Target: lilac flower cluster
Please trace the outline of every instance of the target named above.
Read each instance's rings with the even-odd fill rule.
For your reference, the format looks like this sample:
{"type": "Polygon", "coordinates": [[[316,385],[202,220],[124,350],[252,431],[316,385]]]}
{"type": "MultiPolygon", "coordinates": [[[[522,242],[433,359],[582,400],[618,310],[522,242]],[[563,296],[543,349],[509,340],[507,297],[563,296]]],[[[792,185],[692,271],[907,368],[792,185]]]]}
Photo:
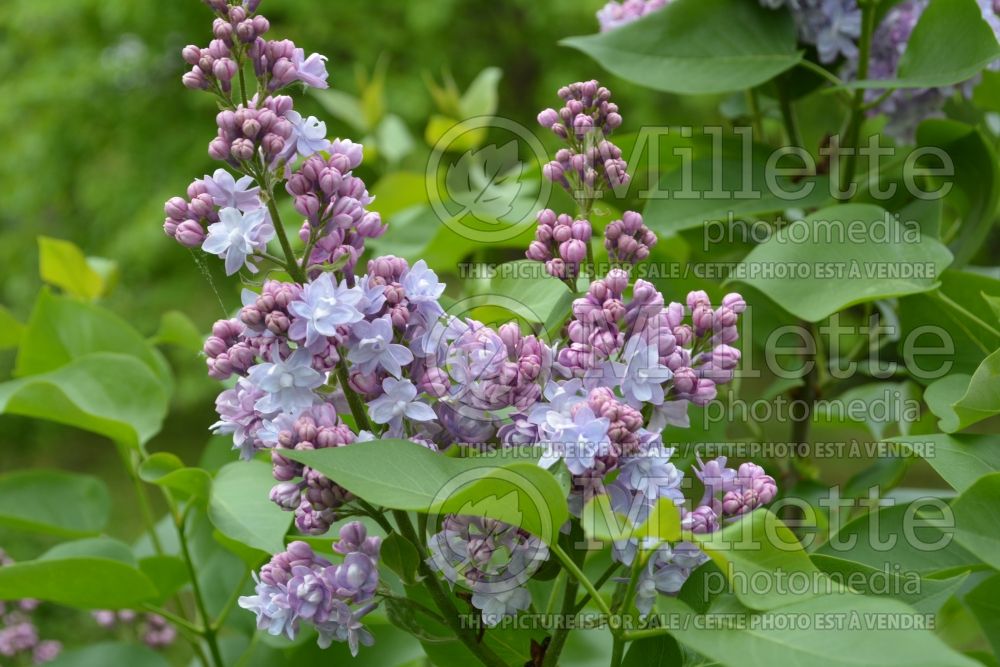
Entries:
{"type": "MultiPolygon", "coordinates": [[[[62,650],[61,642],[54,640],[40,640],[38,629],[31,616],[40,603],[32,598],[12,601],[0,601],[0,657],[37,665],[48,663],[56,659],[62,650]]],[[[0,567],[11,565],[15,562],[4,550],[0,548],[0,567]]]]}
{"type": "Polygon", "coordinates": [[[560,279],[568,279],[573,282],[580,273],[580,267],[586,258],[592,234],[592,226],[588,220],[575,220],[567,214],[558,215],[550,209],[544,209],[538,213],[535,237],[526,252],[527,258],[535,261],[544,262],[548,274],[560,279]]]}
{"type": "Polygon", "coordinates": [[[177,636],[177,631],[166,619],[156,613],[138,613],[132,610],[95,610],[90,614],[100,627],[107,629],[113,629],[120,626],[128,627],[141,637],[143,643],[154,649],[164,649],[173,644],[177,636]]]}
{"type": "Polygon", "coordinates": [[[431,555],[427,563],[453,584],[460,583],[472,591],[471,604],[481,611],[483,622],[491,627],[531,605],[531,596],[526,587],[527,582],[548,557],[548,548],[536,537],[509,524],[480,517],[458,516],[451,515],[443,519],[441,529],[429,542],[431,555]]]}
{"type": "Polygon", "coordinates": [[[277,554],[254,575],[256,583],[255,595],[239,597],[239,606],[252,611],[257,617],[258,628],[276,636],[284,635],[293,640],[304,622],[314,626],[319,635],[318,644],[324,649],[334,641],[347,643],[353,656],[357,654],[360,645],[370,646],[375,641],[362,622],[363,617],[375,608],[374,598],[379,584],[378,564],[381,538],[367,535],[364,525],[354,521],[341,527],[338,540],[332,549],[344,558],[336,565],[316,554],[306,542],[291,542],[285,552],[277,554]]]}
{"type": "MultiPolygon", "coordinates": [[[[858,41],[861,36],[861,11],[856,0],[760,0],[762,5],[772,8],[787,6],[795,20],[801,41],[816,48],[820,61],[829,65],[843,58],[842,76],[856,79],[859,52],[858,41]]],[[[879,103],[868,112],[872,115],[887,115],[886,133],[901,140],[912,141],[917,127],[922,120],[943,115],[944,103],[957,92],[970,96],[977,77],[967,82],[954,86],[914,89],[898,89],[883,99],[881,90],[871,89],[866,92],[867,101],[879,103]]],[[[930,0],[905,0],[892,6],[876,28],[871,45],[868,79],[894,79],[910,36],[930,0]]],[[[996,35],[1000,36],[1000,7],[992,0],[978,0],[983,19],[990,25],[996,35]]]]}
{"type": "Polygon", "coordinates": [[[592,80],[570,84],[559,89],[558,94],[565,104],[558,110],[548,108],[539,113],[537,119],[540,125],[550,130],[568,145],[555,153],[555,160],[542,167],[545,178],[561,185],[572,194],[580,194],[588,201],[597,196],[603,182],[612,189],[628,185],[629,179],[621,150],[606,138],[623,123],[617,105],[611,102],[611,91],[592,80]]]}
{"type": "MultiPolygon", "coordinates": [[[[382,438],[407,439],[436,452],[537,445],[542,467],[564,466],[572,479],[568,498],[575,512],[598,493],[647,513],[661,497],[682,505],[681,479],[661,436],[666,425],[686,425],[688,405],[706,405],[739,363],[737,319],[747,305],[734,293],[714,307],[705,293],[692,291],[685,304],[669,303],[651,283],[631,279],[628,270],[647,257],[657,238],[635,211],[608,225],[603,244],[616,268],[598,280],[592,228],[586,217],[602,183],[615,187],[629,182],[621,152],[606,137],[623,122],[607,90],[593,80],[561,88],[562,108],[543,111],[538,120],[567,142],[545,174],[575,194],[579,216],[541,212],[537,236],[528,252],[576,293],[583,261],[591,267],[589,289],[577,300],[557,343],[521,331],[516,321],[497,327],[446,313],[440,302],[446,287],[426,262],[386,256],[364,259],[365,241],[385,231],[364,182],[353,173],[363,158],[362,147],[347,140],[329,140],[323,122],[296,113],[292,98],[276,93],[291,80],[325,87],[323,58],[310,56],[286,42],[266,42],[256,2],[206,0],[217,14],[214,33],[238,69],[254,68],[256,95],[240,87],[240,103],[219,84],[218,132],[209,153],[229,166],[191,184],[187,197],[168,201],[165,231],[182,243],[224,258],[228,274],[270,263],[286,275],[265,274],[258,290],[244,290],[238,315],[216,322],[204,347],[209,375],[232,383],[217,396],[215,433],[228,434],[243,460],[267,453],[274,469],[270,500],[294,515],[298,531],[322,536],[342,517],[372,510],[323,474],[290,458],[291,452],[366,444],[382,438]],[[302,221],[297,250],[285,235],[276,198],[283,185],[302,221]],[[267,250],[272,238],[279,240],[281,257],[267,250]]],[[[344,525],[334,549],[345,558],[333,564],[296,541],[260,570],[255,593],[239,603],[256,614],[261,630],[293,637],[304,621],[318,629],[321,646],[345,640],[353,652],[373,639],[360,620],[377,605],[379,539],[367,537],[360,523],[344,525]]],[[[465,587],[489,626],[529,606],[528,580],[550,554],[540,539],[517,527],[480,517],[447,516],[431,540],[429,565],[454,586],[465,587]]],[[[718,526],[718,516],[741,516],[774,496],[774,484],[743,468],[717,503],[690,513],[692,530],[718,526]]],[[[638,544],[615,545],[623,563],[633,557],[638,544]]]]}
{"type": "Polygon", "coordinates": [[[637,20],[648,14],[663,8],[668,4],[670,0],[612,0],[597,12],[597,18],[602,32],[609,31],[637,20]]]}

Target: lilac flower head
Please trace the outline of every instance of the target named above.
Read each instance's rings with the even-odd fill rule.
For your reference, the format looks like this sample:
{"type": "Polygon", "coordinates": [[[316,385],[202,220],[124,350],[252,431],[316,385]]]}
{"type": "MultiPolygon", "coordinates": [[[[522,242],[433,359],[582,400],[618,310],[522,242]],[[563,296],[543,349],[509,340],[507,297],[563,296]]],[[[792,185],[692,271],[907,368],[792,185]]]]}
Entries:
{"type": "Polygon", "coordinates": [[[306,158],[321,151],[326,151],[331,147],[326,135],[326,124],[313,116],[304,119],[297,111],[286,112],[285,117],[291,124],[293,129],[292,137],[286,143],[286,147],[278,158],[290,162],[296,155],[306,158]]]}
{"type": "Polygon", "coordinates": [[[365,628],[360,619],[375,606],[369,605],[354,613],[346,604],[338,600],[333,600],[333,611],[329,620],[316,625],[319,635],[318,644],[320,648],[328,648],[333,641],[346,642],[352,655],[357,656],[361,645],[370,646],[374,644],[374,639],[370,632],[365,628]]]}
{"type": "Polygon", "coordinates": [[[206,175],[203,180],[205,190],[212,198],[215,205],[222,208],[235,208],[243,212],[253,211],[262,207],[259,196],[260,188],[254,185],[254,180],[248,176],[244,176],[237,180],[227,171],[223,169],[217,169],[212,176],[206,175]]]}
{"type": "Polygon", "coordinates": [[[289,333],[292,338],[305,341],[306,345],[311,347],[323,337],[332,337],[337,335],[339,327],[359,322],[363,317],[357,306],[365,295],[359,287],[348,287],[344,281],[336,285],[330,273],[323,273],[320,277],[304,286],[300,300],[293,301],[288,308],[295,317],[289,329],[289,333]]]}
{"type": "Polygon", "coordinates": [[[409,379],[398,380],[393,378],[387,378],[382,382],[383,394],[369,403],[369,413],[373,421],[378,424],[399,424],[404,416],[413,421],[427,421],[434,420],[436,416],[433,410],[429,405],[416,400],[417,394],[417,389],[409,379]]]}
{"type": "Polygon", "coordinates": [[[275,232],[266,209],[256,209],[244,213],[235,208],[224,208],[219,211],[220,222],[212,224],[208,228],[208,235],[202,245],[202,249],[211,254],[217,255],[225,260],[226,275],[233,275],[246,265],[252,272],[256,272],[256,267],[247,261],[249,256],[265,249],[268,242],[274,237],[275,232]]]}
{"type": "Polygon", "coordinates": [[[441,310],[438,300],[444,291],[445,285],[439,281],[435,272],[429,268],[424,260],[418,260],[402,277],[401,282],[407,298],[427,320],[440,314],[441,310]]]}
{"type": "Polygon", "coordinates": [[[381,369],[397,378],[401,377],[402,367],[411,363],[414,357],[411,351],[403,345],[393,343],[394,335],[392,324],[389,315],[370,321],[361,320],[352,325],[350,348],[348,352],[348,358],[360,372],[369,374],[381,369]]]}
{"type": "Polygon", "coordinates": [[[297,48],[293,51],[292,62],[297,79],[308,86],[321,89],[329,88],[327,81],[328,75],[325,63],[326,57],[316,53],[310,54],[307,58],[303,49],[297,48]]]}
{"type": "Polygon", "coordinates": [[[258,364],[248,370],[248,381],[265,394],[256,401],[254,408],[263,414],[271,414],[279,412],[296,413],[308,407],[319,399],[313,391],[323,385],[325,381],[324,376],[312,368],[312,356],[306,349],[298,349],[285,359],[277,359],[273,362],[258,364]]]}
{"type": "Polygon", "coordinates": [[[595,457],[606,451],[610,443],[608,433],[609,419],[597,417],[589,406],[583,404],[576,406],[572,416],[553,410],[547,412],[542,428],[544,434],[541,444],[546,449],[538,463],[543,467],[548,468],[561,459],[565,461],[567,468],[574,474],[583,474],[594,465],[595,457]]]}
{"type": "Polygon", "coordinates": [[[269,584],[261,581],[256,572],[252,574],[256,583],[254,596],[243,596],[238,599],[239,606],[252,612],[256,615],[258,629],[263,630],[274,636],[284,635],[293,640],[299,627],[289,602],[287,587],[282,585],[269,584]]]}

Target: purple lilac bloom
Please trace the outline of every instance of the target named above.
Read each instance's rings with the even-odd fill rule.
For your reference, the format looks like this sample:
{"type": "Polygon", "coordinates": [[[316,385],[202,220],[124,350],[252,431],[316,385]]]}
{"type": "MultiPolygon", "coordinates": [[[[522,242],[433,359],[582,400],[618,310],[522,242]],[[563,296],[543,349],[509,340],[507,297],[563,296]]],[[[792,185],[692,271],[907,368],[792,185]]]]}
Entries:
{"type": "Polygon", "coordinates": [[[214,204],[221,208],[235,208],[243,212],[253,211],[261,208],[261,202],[259,196],[260,188],[254,185],[254,180],[248,176],[243,176],[237,180],[227,171],[223,169],[217,169],[212,176],[205,175],[203,182],[205,190],[212,198],[214,204]]]}
{"type": "Polygon", "coordinates": [[[393,378],[386,378],[382,383],[382,395],[368,403],[370,416],[376,424],[389,424],[392,431],[398,431],[401,427],[403,417],[416,422],[435,420],[436,416],[432,408],[427,404],[417,400],[417,389],[409,379],[398,380],[393,378]]]}
{"type": "Polygon", "coordinates": [[[297,79],[308,86],[321,89],[328,88],[327,80],[328,76],[325,63],[326,57],[317,53],[310,54],[307,58],[303,49],[297,48],[293,51],[292,62],[297,79]]]}
{"type": "Polygon", "coordinates": [[[601,32],[610,31],[637,20],[648,14],[664,7],[668,4],[669,0],[612,0],[597,12],[601,32]]]}

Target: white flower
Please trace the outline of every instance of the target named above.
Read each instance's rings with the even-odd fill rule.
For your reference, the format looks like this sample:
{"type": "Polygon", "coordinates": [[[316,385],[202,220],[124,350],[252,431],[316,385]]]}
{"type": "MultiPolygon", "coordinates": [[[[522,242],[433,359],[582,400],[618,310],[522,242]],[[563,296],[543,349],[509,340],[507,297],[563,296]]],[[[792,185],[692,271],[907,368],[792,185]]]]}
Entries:
{"type": "Polygon", "coordinates": [[[255,181],[249,176],[244,176],[237,180],[227,171],[223,169],[217,169],[212,176],[206,175],[202,182],[207,192],[212,197],[214,205],[225,208],[235,208],[244,212],[254,211],[262,207],[259,197],[260,187],[251,187],[255,181]]]}
{"type": "Polygon", "coordinates": [[[308,350],[298,349],[286,359],[271,363],[257,364],[248,370],[248,380],[266,394],[255,403],[256,410],[266,415],[281,412],[294,414],[316,402],[318,396],[312,391],[325,383],[325,376],[311,367],[312,355],[308,350]]]}
{"type": "Polygon", "coordinates": [[[289,335],[295,339],[305,339],[306,346],[311,346],[324,337],[336,336],[338,326],[353,324],[364,318],[357,307],[365,295],[359,287],[348,287],[343,280],[338,287],[329,273],[325,273],[314,281],[304,284],[301,299],[290,303],[288,309],[295,317],[289,329],[289,335]]]}
{"type": "Polygon", "coordinates": [[[262,208],[244,213],[233,207],[227,207],[219,211],[220,222],[209,225],[207,237],[201,246],[204,251],[225,259],[226,275],[231,275],[239,271],[245,263],[251,271],[256,272],[256,267],[247,263],[247,258],[256,251],[264,249],[275,233],[266,210],[262,208]]]}
{"type": "Polygon", "coordinates": [[[358,371],[367,374],[373,373],[380,367],[398,379],[401,375],[402,366],[413,362],[413,353],[403,345],[393,343],[393,329],[389,315],[370,322],[362,320],[352,325],[352,345],[348,353],[348,360],[355,364],[358,371]]]}
{"type": "Polygon", "coordinates": [[[531,603],[531,596],[527,589],[520,587],[496,592],[474,592],[471,601],[474,606],[482,611],[483,622],[488,626],[493,627],[500,623],[504,617],[516,615],[517,612],[528,608],[531,603]]]}
{"type": "Polygon", "coordinates": [[[370,416],[375,423],[382,424],[392,424],[399,423],[404,416],[413,421],[430,421],[436,419],[436,415],[429,405],[415,400],[418,392],[415,386],[407,379],[399,380],[392,378],[385,378],[382,383],[384,394],[368,403],[370,416]]]}

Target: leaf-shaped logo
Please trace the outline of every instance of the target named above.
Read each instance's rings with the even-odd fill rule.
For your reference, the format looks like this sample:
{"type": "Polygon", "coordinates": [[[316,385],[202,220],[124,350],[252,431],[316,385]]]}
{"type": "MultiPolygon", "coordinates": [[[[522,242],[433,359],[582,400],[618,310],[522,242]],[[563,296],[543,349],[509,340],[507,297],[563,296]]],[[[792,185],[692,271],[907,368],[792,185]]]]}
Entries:
{"type": "Polygon", "coordinates": [[[447,196],[460,208],[455,217],[460,217],[470,214],[483,222],[495,224],[513,211],[515,201],[521,192],[523,184],[519,180],[524,168],[518,157],[518,145],[514,139],[501,146],[488,145],[476,150],[467,151],[455,162],[449,166],[446,177],[447,196]]]}

